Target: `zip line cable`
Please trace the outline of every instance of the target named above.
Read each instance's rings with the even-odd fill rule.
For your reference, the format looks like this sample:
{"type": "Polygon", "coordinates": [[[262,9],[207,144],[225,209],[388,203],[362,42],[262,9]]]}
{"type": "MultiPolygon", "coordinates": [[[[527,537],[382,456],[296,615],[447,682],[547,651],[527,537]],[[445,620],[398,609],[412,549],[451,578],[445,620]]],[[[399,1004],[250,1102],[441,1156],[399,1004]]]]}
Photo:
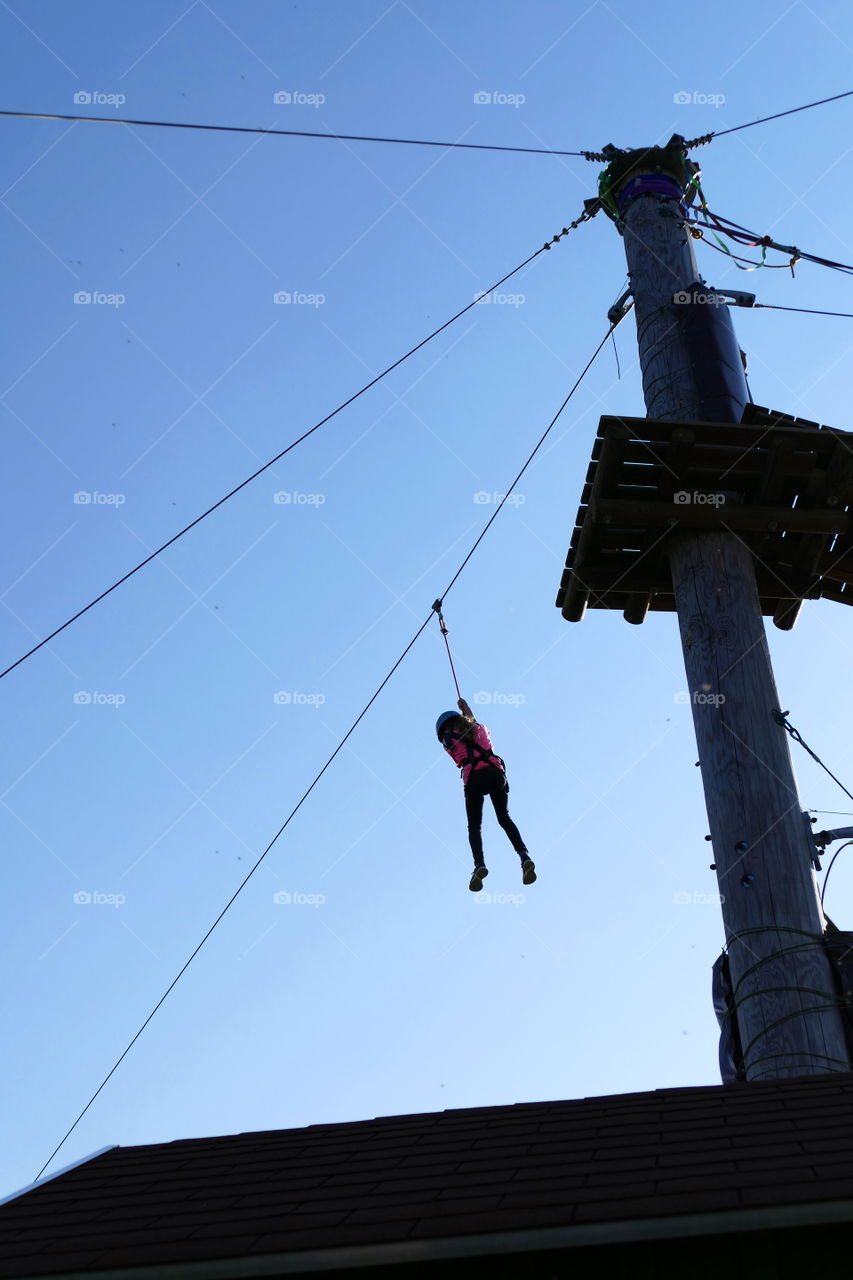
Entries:
{"type": "MultiPolygon", "coordinates": [[[[38,1180],[51,1163],[140,1037],[207,941],[314,789],[429,624],[436,610],[435,605],[420,626],[282,824],[220,912],[77,1117],[36,1175],[34,1182],[38,1180]]],[[[443,598],[449,593],[476,551],[520,479],[527,470],[608,340],[616,325],[611,325],[586,364],[562,403],[503,496],[499,503],[436,603],[440,607],[443,598]]]]}
{"type": "MultiPolygon", "coordinates": [[[[753,127],[759,124],[774,120],[848,97],[853,96],[853,89],[830,97],[780,112],[720,131],[712,131],[685,142],[684,147],[686,152],[699,146],[707,144],[718,138],[753,127]]],[[[589,161],[609,163],[613,155],[600,151],[585,151],[580,154],[589,161]]]]}
{"type": "Polygon", "coordinates": [[[714,131],[684,144],[687,149],[702,145],[714,139],[747,129],[758,125],[848,97],[853,96],[853,90],[851,90],[820,100],[754,120],[725,130],[714,131]]]}
{"type": "Polygon", "coordinates": [[[807,314],[853,319],[853,313],[840,313],[836,312],[784,306],[779,305],[758,303],[752,304],[752,309],[770,309],[807,314]]]}
{"type": "Polygon", "coordinates": [[[238,484],[216,502],[156,549],[8,666],[0,672],[0,679],[5,677],[132,577],[210,515],[355,401],[475,306],[481,299],[497,289],[584,221],[588,221],[594,214],[584,210],[576,219],[488,289],[477,297],[372,379],[308,430],[238,484]]]}
{"type": "Polygon", "coordinates": [[[788,713],[775,710],[771,714],[776,724],[785,729],[793,740],[801,745],[807,752],[824,770],[852,801],[853,795],[830,770],[819,757],[805,742],[798,730],[791,725],[787,718],[788,713]]]}
{"type": "Polygon", "coordinates": [[[242,126],[202,124],[184,122],[98,117],[92,116],[0,110],[0,116],[7,117],[128,125],[206,131],[293,137],[362,142],[389,143],[438,147],[449,149],[467,149],[549,155],[568,157],[583,157],[588,153],[577,151],[568,151],[537,148],[456,142],[447,142],[418,139],[356,135],[242,126]]]}
{"type": "MultiPolygon", "coordinates": [[[[22,118],[135,126],[294,137],[347,141],[429,146],[450,149],[470,149],[583,158],[598,162],[607,158],[601,152],[564,150],[402,138],[290,130],[244,126],[203,124],[183,122],[5,110],[0,110],[0,116],[10,118],[22,118]]],[[[688,150],[708,143],[715,139],[764,123],[851,96],[852,90],[723,130],[710,132],[684,144],[688,150]]]]}

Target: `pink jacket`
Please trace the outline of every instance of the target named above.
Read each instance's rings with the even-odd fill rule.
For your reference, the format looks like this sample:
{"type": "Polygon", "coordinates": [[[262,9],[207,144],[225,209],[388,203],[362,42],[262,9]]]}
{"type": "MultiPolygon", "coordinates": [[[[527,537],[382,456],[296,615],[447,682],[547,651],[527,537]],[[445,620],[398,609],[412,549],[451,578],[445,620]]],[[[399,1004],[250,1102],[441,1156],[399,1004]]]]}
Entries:
{"type": "Polygon", "coordinates": [[[445,748],[462,771],[462,780],[465,785],[472,770],[492,765],[502,768],[502,762],[494,753],[489,732],[485,726],[476,721],[470,741],[482,750],[482,756],[477,752],[471,753],[469,741],[458,737],[449,738],[449,744],[445,748]],[[476,757],[476,763],[472,763],[468,757],[473,753],[476,757]]]}

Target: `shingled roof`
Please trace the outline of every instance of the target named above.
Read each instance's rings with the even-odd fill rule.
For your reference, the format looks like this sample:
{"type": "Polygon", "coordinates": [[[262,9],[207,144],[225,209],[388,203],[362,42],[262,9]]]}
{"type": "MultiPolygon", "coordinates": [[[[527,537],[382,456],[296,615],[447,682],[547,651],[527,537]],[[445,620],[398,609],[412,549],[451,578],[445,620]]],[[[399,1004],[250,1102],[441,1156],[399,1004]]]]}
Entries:
{"type": "MultiPolygon", "coordinates": [[[[710,1245],[760,1231],[766,1243],[786,1254],[785,1233],[822,1222],[821,1244],[853,1220],[853,1074],[784,1081],[683,1089],[412,1115],[108,1150],[0,1205],[0,1275],[7,1277],[90,1275],[147,1277],[288,1275],[305,1270],[333,1274],[363,1267],[389,1274],[468,1273],[474,1259],[489,1257],[490,1275],[552,1276],[555,1257],[578,1262],[592,1248],[600,1276],[623,1272],[601,1268],[603,1254],[632,1244],[634,1267],[643,1241],[679,1245],[692,1236],[694,1252],[708,1263],[710,1245]]],[[[691,1259],[691,1276],[706,1273],[691,1259]]]]}

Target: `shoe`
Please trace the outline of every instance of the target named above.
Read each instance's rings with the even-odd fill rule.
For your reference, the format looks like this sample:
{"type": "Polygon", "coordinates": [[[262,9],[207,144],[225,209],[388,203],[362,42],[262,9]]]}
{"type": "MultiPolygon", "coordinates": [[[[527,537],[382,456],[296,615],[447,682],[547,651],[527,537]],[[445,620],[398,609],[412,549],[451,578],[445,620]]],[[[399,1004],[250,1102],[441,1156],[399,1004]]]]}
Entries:
{"type": "Polygon", "coordinates": [[[482,882],[488,874],[488,869],[484,866],[475,868],[469,883],[469,889],[473,892],[479,892],[482,888],[482,882]]]}
{"type": "Polygon", "coordinates": [[[522,861],[523,884],[528,885],[534,883],[537,879],[534,862],[528,857],[522,861]]]}

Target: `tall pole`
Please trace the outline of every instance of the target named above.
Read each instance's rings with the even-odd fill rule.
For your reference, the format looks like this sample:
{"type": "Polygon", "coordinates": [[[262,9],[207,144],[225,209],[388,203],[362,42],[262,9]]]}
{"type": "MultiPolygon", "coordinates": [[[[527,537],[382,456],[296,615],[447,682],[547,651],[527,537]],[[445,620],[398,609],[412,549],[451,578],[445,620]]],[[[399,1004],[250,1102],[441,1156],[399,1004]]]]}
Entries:
{"type": "MultiPolygon", "coordinates": [[[[847,1071],[850,1066],[829,960],[822,943],[824,924],[787,738],[771,714],[780,707],[766,639],[751,551],[736,534],[722,530],[672,534],[669,557],[718,883],[746,1078],[752,1080],[847,1071]]],[[[691,173],[678,137],[668,147],[611,155],[607,176],[617,225],[623,236],[634,303],[647,416],[659,421],[739,421],[748,396],[728,315],[700,279],[681,201],[691,173]],[[708,337],[697,357],[696,320],[707,323],[708,337]]]]}

